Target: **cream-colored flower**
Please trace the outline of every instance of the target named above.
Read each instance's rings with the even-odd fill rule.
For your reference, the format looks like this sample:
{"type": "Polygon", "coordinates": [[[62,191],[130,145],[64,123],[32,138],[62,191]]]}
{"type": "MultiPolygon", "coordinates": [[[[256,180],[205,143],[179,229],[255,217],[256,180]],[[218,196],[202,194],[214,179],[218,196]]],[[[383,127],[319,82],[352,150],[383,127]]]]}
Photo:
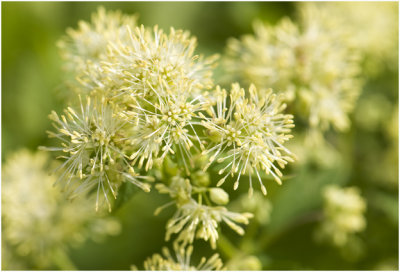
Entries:
{"type": "Polygon", "coordinates": [[[97,12],[92,14],[91,18],[91,22],[80,21],[77,30],[70,28],[67,30],[67,34],[58,44],[61,50],[61,54],[67,62],[67,67],[74,72],[80,73],[87,69],[88,66],[94,66],[98,68],[101,64],[99,63],[104,60],[107,53],[107,48],[110,41],[120,40],[122,42],[128,42],[129,40],[128,32],[125,26],[135,27],[137,19],[136,16],[123,15],[120,11],[106,11],[104,7],[99,7],[97,12]]]}
{"type": "Polygon", "coordinates": [[[176,206],[176,211],[172,218],[167,222],[166,229],[166,242],[175,234],[178,236],[174,239],[174,244],[179,244],[185,247],[193,243],[195,238],[210,241],[212,248],[216,249],[216,243],[219,237],[218,230],[220,222],[224,222],[232,229],[242,236],[245,230],[239,224],[248,224],[253,215],[249,213],[241,213],[231,212],[223,206],[212,206],[212,202],[218,205],[225,205],[229,200],[229,195],[221,188],[208,187],[200,186],[192,180],[192,176],[185,178],[177,175],[166,181],[166,184],[160,183],[155,186],[158,191],[162,194],[168,194],[173,200],[156,209],[155,214],[159,214],[162,210],[172,205],[176,206]]]}
{"type": "Polygon", "coordinates": [[[200,271],[204,270],[208,271],[219,270],[223,270],[223,264],[218,254],[214,254],[209,258],[202,257],[199,264],[196,266],[191,265],[191,257],[193,250],[193,246],[184,247],[180,247],[175,244],[174,247],[175,255],[175,259],[170,252],[165,246],[162,251],[164,256],[158,254],[154,254],[151,258],[145,259],[144,266],[145,270],[149,270],[153,271],[157,270],[166,271],[200,271]]]}
{"type": "MultiPolygon", "coordinates": [[[[145,167],[146,171],[152,168],[154,161],[161,161],[169,154],[177,154],[185,165],[186,171],[188,172],[189,166],[193,166],[193,161],[190,154],[192,148],[199,148],[194,145],[202,146],[200,139],[196,132],[194,126],[200,125],[197,115],[201,108],[201,104],[197,98],[191,99],[186,93],[176,94],[171,93],[165,95],[161,94],[156,90],[152,90],[153,97],[157,97],[155,102],[151,102],[145,98],[137,98],[137,103],[130,105],[133,110],[124,112],[128,120],[131,119],[135,132],[130,139],[134,151],[130,157],[134,164],[138,163],[138,167],[141,168],[146,160],[145,167]]],[[[178,85],[170,87],[164,84],[163,90],[168,93],[170,89],[177,89],[178,85]]],[[[192,87],[183,83],[178,88],[184,90],[188,90],[192,87]]]]}
{"type": "Polygon", "coordinates": [[[348,30],[334,21],[327,25],[316,10],[309,9],[301,18],[298,25],[286,18],[273,27],[264,25],[258,21],[254,25],[254,36],[245,36],[240,40],[231,39],[228,44],[227,51],[226,68],[234,76],[248,83],[254,82],[259,89],[259,93],[262,98],[266,88],[272,88],[284,94],[285,98],[289,103],[293,113],[298,117],[306,120],[310,127],[324,131],[332,127],[341,131],[349,128],[350,123],[348,115],[352,111],[361,87],[361,83],[359,79],[360,69],[360,55],[351,39],[348,30]]]}
{"type": "Polygon", "coordinates": [[[359,189],[355,187],[341,188],[335,185],[332,185],[325,188],[323,195],[324,197],[324,220],[320,226],[318,236],[322,239],[327,239],[332,241],[335,246],[344,246],[353,235],[364,230],[366,226],[366,221],[364,215],[366,208],[366,202],[360,195],[359,189]]]}
{"type": "Polygon", "coordinates": [[[228,204],[229,200],[229,194],[226,192],[221,188],[210,188],[209,192],[210,198],[212,202],[218,205],[224,205],[228,204]]]}
{"type": "Polygon", "coordinates": [[[229,99],[225,90],[218,87],[215,91],[215,102],[206,107],[207,117],[201,114],[203,118],[202,124],[207,130],[207,135],[214,143],[202,153],[210,155],[209,163],[205,169],[215,161],[219,163],[227,162],[226,166],[220,170],[218,174],[227,173],[216,185],[220,186],[229,175],[233,176],[237,174],[234,189],[238,188],[241,175],[248,174],[250,186],[249,193],[252,194],[252,175],[256,174],[263,193],[267,193],[259,172],[261,171],[272,175],[280,185],[282,173],[275,164],[282,168],[289,162],[293,162],[294,156],[283,144],[293,136],[289,134],[293,126],[293,116],[282,113],[286,106],[282,101],[282,97],[274,95],[270,89],[264,97],[259,97],[253,84],[249,87],[249,98],[246,98],[244,89],[240,88],[239,84],[233,84],[229,99]]]}
{"type": "Polygon", "coordinates": [[[244,229],[237,224],[247,224],[250,222],[247,220],[253,216],[249,213],[241,213],[243,214],[228,211],[225,207],[219,206],[214,207],[200,204],[191,198],[187,203],[178,207],[178,209],[172,218],[168,221],[167,225],[166,240],[168,241],[173,233],[178,235],[174,243],[180,243],[184,246],[193,243],[195,237],[206,241],[210,241],[212,248],[216,249],[216,242],[218,239],[218,230],[217,230],[219,223],[224,222],[232,229],[242,236],[244,233],[244,229]]]}
{"type": "Polygon", "coordinates": [[[61,151],[65,154],[60,157],[66,160],[61,167],[64,171],[59,177],[59,181],[69,190],[72,197],[96,189],[97,191],[96,210],[98,209],[100,192],[101,192],[111,211],[111,204],[109,198],[109,192],[116,198],[118,188],[123,181],[128,181],[139,187],[147,192],[150,191],[150,185],[142,180],[152,180],[152,177],[141,176],[135,172],[128,159],[126,151],[128,145],[126,131],[122,129],[127,123],[112,111],[114,109],[103,101],[92,101],[88,96],[85,104],[81,103],[80,111],[77,112],[69,106],[65,112],[60,118],[54,111],[50,116],[57,131],[55,132],[48,132],[50,137],[58,138],[61,142],[62,147],[45,148],[43,149],[54,151],[61,151]]]}
{"type": "Polygon", "coordinates": [[[111,43],[111,49],[107,60],[104,64],[104,72],[108,77],[121,79],[125,82],[124,89],[127,93],[135,93],[139,91],[145,94],[154,89],[161,92],[160,88],[161,80],[169,86],[173,86],[183,81],[189,81],[192,86],[190,89],[182,90],[171,88],[177,94],[182,91],[189,92],[192,98],[197,96],[201,93],[203,89],[209,89],[213,87],[212,74],[212,69],[217,56],[213,56],[205,59],[201,56],[195,55],[194,53],[196,46],[196,38],[190,36],[189,32],[178,30],[171,28],[169,34],[164,33],[164,31],[155,26],[153,30],[146,28],[143,25],[134,29],[128,26],[126,31],[129,31],[129,43],[127,44],[123,41],[116,40],[111,43]]]}
{"type": "Polygon", "coordinates": [[[398,7],[396,3],[392,2],[336,2],[314,3],[301,3],[297,6],[300,13],[308,17],[307,13],[314,12],[319,15],[319,22],[326,25],[330,33],[336,29],[345,29],[349,34],[348,39],[364,54],[366,66],[365,72],[374,75],[385,67],[396,69],[398,57],[398,7]]]}
{"type": "Polygon", "coordinates": [[[255,21],[253,25],[254,35],[249,34],[244,36],[239,40],[234,38],[228,40],[226,52],[226,58],[224,59],[225,69],[234,77],[239,79],[247,84],[255,84],[262,93],[265,89],[272,88],[284,94],[286,99],[290,101],[294,99],[294,91],[296,87],[294,79],[296,75],[297,57],[297,53],[294,49],[297,44],[300,30],[297,25],[285,17],[276,27],[261,24],[263,23],[259,21],[255,21]]]}
{"type": "Polygon", "coordinates": [[[23,149],[10,156],[3,167],[2,178],[2,224],[3,228],[2,237],[8,242],[16,247],[17,254],[31,257],[38,268],[47,268],[54,260],[55,254],[66,250],[69,245],[75,245],[81,243],[88,237],[99,238],[105,235],[113,235],[118,233],[120,228],[119,223],[111,218],[103,217],[95,213],[91,207],[92,200],[85,198],[77,199],[71,202],[65,199],[59,189],[53,186],[57,179],[47,171],[49,160],[47,153],[32,153],[23,149]]]}
{"type": "Polygon", "coordinates": [[[233,203],[232,207],[237,207],[237,210],[251,212],[254,216],[254,220],[258,221],[260,224],[265,225],[269,223],[270,221],[272,210],[273,209],[270,199],[266,198],[259,192],[254,192],[253,196],[249,198],[247,195],[243,195],[233,203]]]}

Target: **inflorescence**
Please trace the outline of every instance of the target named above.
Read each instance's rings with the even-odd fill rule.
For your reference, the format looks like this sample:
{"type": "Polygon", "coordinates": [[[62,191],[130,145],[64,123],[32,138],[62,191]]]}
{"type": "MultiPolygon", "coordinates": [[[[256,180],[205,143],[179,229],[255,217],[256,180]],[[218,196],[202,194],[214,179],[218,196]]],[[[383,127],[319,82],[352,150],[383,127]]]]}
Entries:
{"type": "MultiPolygon", "coordinates": [[[[59,181],[73,197],[83,193],[97,191],[96,209],[104,200],[111,210],[113,198],[118,197],[118,189],[123,182],[130,182],[147,192],[151,189],[149,181],[153,181],[152,168],[158,169],[167,158],[185,168],[184,175],[189,176],[194,168],[194,156],[201,154],[208,158],[209,163],[204,166],[204,172],[212,165],[223,165],[218,174],[226,173],[216,185],[220,187],[229,175],[235,177],[234,189],[238,188],[241,176],[248,175],[250,185],[249,194],[253,192],[252,180],[254,175],[265,195],[266,191],[263,179],[270,174],[280,185],[282,175],[281,169],[296,157],[283,145],[292,137],[293,115],[283,113],[286,106],[281,96],[276,96],[270,89],[261,96],[253,84],[247,92],[235,82],[229,92],[213,84],[212,73],[218,56],[206,57],[195,55],[196,39],[186,31],[171,29],[168,35],[156,26],[152,29],[136,25],[136,18],[123,15],[118,12],[107,12],[101,8],[92,18],[92,23],[80,22],[78,30],[68,30],[68,35],[59,44],[63,55],[70,65],[80,67],[74,72],[78,82],[74,90],[78,93],[79,103],[66,109],[61,117],[53,111],[50,116],[56,131],[48,132],[50,137],[59,138],[62,146],[43,149],[61,152],[64,160],[59,181]],[[94,39],[98,41],[94,46],[94,39]]],[[[182,212],[189,210],[203,210],[210,214],[215,213],[214,209],[188,202],[180,207],[182,212]]],[[[217,219],[227,221],[229,213],[217,219]]]]}
{"type": "MultiPolygon", "coordinates": [[[[192,264],[191,257],[197,240],[208,243],[213,250],[226,247],[221,251],[228,255],[231,245],[220,230],[227,227],[242,236],[254,216],[256,225],[263,226],[270,222],[272,206],[267,196],[267,182],[273,180],[280,186],[285,179],[284,172],[298,157],[306,162],[308,156],[323,157],[319,164],[325,164],[335,155],[326,136],[330,130],[344,131],[350,127],[350,116],[362,87],[361,68],[379,66],[378,59],[391,60],[393,54],[379,52],[377,42],[369,37],[353,37],[353,30],[347,24],[363,24],[366,19],[344,6],[304,3],[298,6],[297,22],[285,17],[274,26],[255,21],[253,34],[229,40],[223,61],[225,78],[231,81],[215,84],[213,74],[220,55],[205,56],[196,54],[197,40],[188,31],[171,28],[167,32],[157,26],[147,27],[138,24],[137,16],[124,15],[119,11],[107,11],[101,7],[91,16],[91,22],[79,22],[77,29],[70,28],[58,44],[70,80],[67,106],[61,114],[52,111],[49,117],[54,128],[46,134],[55,141],[53,146],[40,149],[57,153],[59,160],[50,162],[48,154],[40,151],[34,154],[24,151],[16,152],[4,166],[2,203],[7,210],[2,210],[6,246],[14,247],[20,256],[36,256],[39,269],[64,260],[69,245],[79,244],[89,237],[97,239],[118,233],[121,227],[103,208],[110,212],[125,200],[126,186],[132,186],[133,191],[148,193],[154,188],[169,199],[153,212],[156,216],[166,209],[174,209],[166,222],[165,241],[172,245],[174,256],[165,246],[161,252],[146,259],[143,266],[147,270],[209,270],[261,268],[261,263],[256,256],[238,252],[224,265],[217,252],[208,258],[202,257],[196,266],[192,264]],[[248,194],[233,194],[228,188],[240,191],[247,190],[248,194]],[[46,168],[54,168],[53,175],[48,175],[46,168]],[[363,63],[363,56],[369,56],[369,61],[363,63]]],[[[315,238],[326,240],[341,248],[357,239],[356,234],[366,229],[366,203],[357,187],[342,188],[330,184],[323,190],[324,210],[315,238]]],[[[387,29],[375,36],[390,37],[392,19],[382,21],[387,29]]],[[[367,10],[373,18],[374,4],[367,10]]],[[[393,43],[387,43],[388,52],[393,43]]],[[[255,234],[256,226],[249,234],[255,234]]]]}
{"type": "Polygon", "coordinates": [[[66,61],[66,68],[76,79],[70,96],[71,102],[62,115],[53,112],[49,115],[55,129],[47,133],[61,142],[59,146],[41,148],[46,150],[59,152],[63,162],[59,168],[60,174],[57,182],[72,199],[83,194],[95,195],[97,211],[103,202],[111,209],[122,184],[128,181],[146,192],[151,190],[151,182],[157,181],[156,188],[161,193],[168,194],[172,200],[156,210],[156,214],[174,204],[176,212],[166,225],[166,241],[175,236],[174,245],[177,261],[172,258],[168,251],[164,251],[165,258],[160,255],[155,255],[144,263],[145,269],[185,269],[222,269],[222,261],[214,254],[208,261],[204,258],[196,268],[190,265],[189,260],[195,238],[209,241],[212,248],[216,248],[219,237],[219,226],[222,222],[239,234],[244,235],[244,228],[240,225],[247,225],[252,214],[229,211],[226,206],[229,201],[229,194],[220,187],[228,178],[233,180],[233,189],[238,189],[241,177],[248,176],[250,198],[253,193],[253,179],[257,180],[262,191],[266,195],[265,178],[270,176],[281,185],[282,169],[296,158],[284,145],[292,136],[293,116],[285,113],[286,106],[281,95],[275,95],[271,89],[261,92],[252,84],[247,91],[237,83],[233,83],[230,91],[214,85],[213,72],[219,55],[207,57],[196,55],[196,39],[189,32],[171,28],[168,34],[156,26],[152,28],[137,25],[136,17],[123,15],[119,12],[108,12],[101,8],[92,17],[92,23],[80,22],[77,30],[69,29],[66,36],[59,43],[61,54],[66,61]],[[173,171],[166,164],[176,165],[176,172],[161,179],[155,173],[163,169],[173,171]],[[223,177],[217,182],[210,181],[210,174],[213,170],[223,177]]]}
{"type": "MultiPolygon", "coordinates": [[[[79,198],[94,201],[96,210],[104,206],[111,210],[123,184],[130,183],[144,192],[149,192],[154,186],[160,194],[168,195],[171,200],[154,211],[156,215],[168,207],[176,210],[166,224],[165,241],[173,240],[174,258],[165,247],[162,255],[156,254],[145,261],[144,268],[151,270],[219,270],[224,267],[218,254],[202,259],[196,267],[192,265],[190,260],[196,238],[210,243],[211,248],[216,249],[221,236],[220,225],[225,225],[240,235],[245,234],[245,227],[253,216],[252,212],[231,212],[227,207],[231,196],[226,189],[227,184],[235,190],[248,189],[248,206],[257,214],[260,225],[269,222],[270,205],[254,187],[267,196],[267,181],[273,179],[280,185],[284,179],[283,170],[296,160],[296,156],[288,147],[293,136],[294,120],[302,122],[307,135],[318,135],[314,139],[321,139],[328,130],[344,131],[350,127],[350,116],[362,86],[360,75],[362,54],[372,54],[355,43],[350,32],[343,26],[344,19],[338,19],[316,4],[300,5],[297,23],[285,17],[275,27],[255,21],[254,34],[230,40],[223,61],[227,78],[232,79],[228,84],[219,86],[214,81],[213,74],[219,55],[208,57],[196,54],[197,39],[186,31],[172,28],[167,32],[157,26],[149,28],[138,24],[136,16],[129,16],[99,8],[90,22],[80,22],[77,29],[67,29],[67,35],[58,43],[68,73],[73,77],[68,105],[62,115],[52,111],[50,116],[54,129],[47,134],[60,143],[42,149],[57,152],[62,161],[57,170],[58,178],[51,179],[71,198],[79,198]],[[244,182],[249,186],[238,186],[244,182]]],[[[324,193],[325,202],[324,221],[320,228],[321,237],[328,233],[337,245],[344,245],[349,237],[365,228],[365,203],[355,188],[341,189],[330,186],[324,193]],[[353,203],[345,208],[341,203],[353,203]]],[[[33,251],[33,246],[16,237],[12,243],[33,251]]],[[[246,201],[239,198],[244,207],[246,201]]]]}

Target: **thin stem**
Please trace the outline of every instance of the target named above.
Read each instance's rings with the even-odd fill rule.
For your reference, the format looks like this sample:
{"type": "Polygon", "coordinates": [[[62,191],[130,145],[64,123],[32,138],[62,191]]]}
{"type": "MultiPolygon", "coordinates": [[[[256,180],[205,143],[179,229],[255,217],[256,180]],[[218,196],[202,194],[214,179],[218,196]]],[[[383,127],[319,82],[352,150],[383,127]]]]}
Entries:
{"type": "Polygon", "coordinates": [[[237,253],[238,251],[234,245],[233,245],[221,232],[217,241],[218,247],[220,249],[221,253],[225,258],[229,260],[234,257],[237,253]]]}
{"type": "Polygon", "coordinates": [[[239,247],[240,248],[242,252],[246,252],[250,254],[252,254],[254,250],[254,240],[256,239],[255,237],[258,232],[259,228],[259,224],[257,220],[253,220],[248,226],[245,236],[243,238],[239,247]]]}

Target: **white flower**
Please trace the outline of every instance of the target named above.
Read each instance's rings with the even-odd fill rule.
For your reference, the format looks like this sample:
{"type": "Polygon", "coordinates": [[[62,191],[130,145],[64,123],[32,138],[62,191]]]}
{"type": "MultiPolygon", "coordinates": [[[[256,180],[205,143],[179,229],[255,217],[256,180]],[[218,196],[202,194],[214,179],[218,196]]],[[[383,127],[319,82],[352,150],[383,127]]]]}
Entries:
{"type": "Polygon", "coordinates": [[[153,96],[157,98],[155,102],[151,102],[145,98],[138,98],[135,104],[130,105],[133,111],[125,111],[128,120],[135,124],[135,134],[130,138],[131,143],[135,150],[130,158],[135,164],[138,160],[138,166],[140,169],[146,159],[145,170],[152,168],[154,159],[161,161],[169,154],[178,154],[185,166],[187,173],[189,168],[193,164],[190,151],[192,147],[197,148],[194,143],[198,142],[198,146],[203,146],[195,130],[194,126],[199,125],[197,114],[201,108],[201,104],[198,100],[198,98],[190,99],[187,94],[170,92],[170,89],[175,89],[190,90],[191,86],[184,83],[181,85],[170,87],[166,85],[161,89],[164,94],[160,94],[159,90],[152,90],[153,96]]]}
{"type": "Polygon", "coordinates": [[[218,254],[214,254],[209,258],[202,257],[199,264],[196,266],[191,265],[191,257],[193,250],[193,246],[189,246],[186,248],[180,247],[175,244],[174,247],[175,255],[176,257],[174,258],[166,247],[163,248],[163,256],[159,254],[155,254],[144,262],[144,266],[145,270],[149,270],[153,271],[157,270],[166,271],[200,271],[223,270],[223,264],[218,254]]]}
{"type": "Polygon", "coordinates": [[[319,23],[324,25],[328,29],[328,33],[334,32],[338,29],[347,31],[347,39],[365,55],[365,69],[362,71],[371,75],[375,75],[384,68],[396,69],[398,56],[398,8],[394,2],[337,2],[313,3],[309,2],[298,5],[298,9],[304,21],[310,20],[310,14],[318,18],[319,23]]]}
{"type": "Polygon", "coordinates": [[[220,222],[225,222],[228,226],[242,236],[245,230],[237,224],[247,224],[249,223],[248,219],[252,217],[252,214],[246,213],[241,214],[228,211],[225,207],[219,206],[213,207],[200,204],[192,199],[185,204],[178,207],[178,209],[172,218],[168,221],[167,225],[166,240],[168,241],[172,234],[179,234],[174,243],[182,243],[183,246],[193,243],[195,237],[206,241],[210,241],[212,248],[216,248],[216,242],[218,238],[218,231],[217,229],[220,222]]]}
{"type": "Polygon", "coordinates": [[[79,26],[77,30],[70,28],[67,31],[67,36],[60,40],[58,44],[61,50],[61,54],[67,62],[69,70],[82,72],[89,66],[100,67],[100,62],[104,60],[107,52],[107,47],[110,41],[118,40],[127,42],[129,37],[125,26],[135,27],[137,18],[134,16],[123,15],[120,11],[106,11],[104,7],[99,7],[97,12],[92,14],[92,18],[90,23],[82,21],[79,22],[79,26]]]}
{"type": "Polygon", "coordinates": [[[151,177],[141,176],[136,173],[132,167],[125,152],[127,136],[122,129],[127,123],[114,114],[111,106],[106,104],[104,101],[92,103],[89,96],[86,101],[86,105],[81,104],[80,113],[69,107],[64,111],[66,115],[61,115],[61,119],[54,111],[50,116],[53,121],[57,132],[48,132],[51,137],[55,137],[62,141],[62,147],[45,148],[43,149],[54,151],[61,151],[65,153],[61,158],[66,160],[61,166],[65,171],[60,175],[59,180],[63,182],[63,187],[67,187],[73,197],[78,194],[97,189],[96,211],[98,209],[99,203],[99,194],[102,190],[106,202],[111,210],[111,205],[108,197],[109,191],[116,199],[117,193],[117,189],[123,180],[129,181],[147,192],[150,191],[150,185],[139,180],[151,180],[151,177]]]}
{"type": "Polygon", "coordinates": [[[359,189],[355,187],[341,188],[335,185],[332,185],[325,188],[324,193],[324,220],[321,225],[318,234],[320,238],[331,240],[336,246],[343,246],[347,243],[351,236],[364,230],[366,226],[366,223],[364,215],[366,208],[366,202],[360,195],[359,189]]]}
{"type": "Polygon", "coordinates": [[[151,30],[143,26],[133,29],[127,25],[127,30],[129,33],[129,43],[127,44],[118,40],[112,41],[108,59],[104,64],[104,71],[110,78],[121,78],[126,82],[125,86],[127,91],[137,92],[138,89],[145,94],[152,89],[158,89],[161,79],[167,83],[167,85],[172,86],[182,81],[189,81],[193,87],[191,91],[194,97],[201,93],[201,89],[209,89],[213,86],[212,75],[212,68],[216,58],[215,56],[205,59],[201,56],[194,55],[196,44],[196,39],[190,36],[188,32],[171,28],[170,32],[168,35],[156,26],[151,30]]]}
{"type": "Polygon", "coordinates": [[[229,175],[238,174],[234,185],[234,189],[238,188],[240,176],[248,173],[250,185],[249,193],[252,194],[253,189],[252,184],[252,176],[255,172],[257,176],[263,193],[266,194],[266,189],[262,182],[259,171],[263,171],[267,174],[271,174],[280,185],[282,174],[275,164],[282,168],[289,162],[293,161],[294,156],[283,144],[292,137],[289,133],[291,129],[294,125],[292,119],[294,116],[282,113],[286,106],[282,102],[281,97],[278,97],[269,90],[265,97],[260,99],[257,94],[255,87],[251,85],[249,91],[249,98],[246,98],[244,90],[237,84],[233,84],[228,103],[226,90],[221,90],[218,86],[215,92],[216,102],[215,109],[212,103],[206,109],[209,117],[202,115],[203,119],[202,125],[208,129],[207,133],[210,139],[218,144],[213,144],[204,151],[203,154],[211,154],[210,163],[206,166],[204,170],[215,161],[219,163],[227,161],[227,165],[218,172],[220,173],[229,172],[216,184],[219,186],[224,182],[229,175]]]}
{"type": "Polygon", "coordinates": [[[254,82],[259,89],[259,95],[264,96],[264,89],[269,88],[282,92],[290,104],[292,110],[295,115],[306,120],[312,128],[325,131],[332,127],[340,131],[348,129],[350,125],[348,114],[352,111],[361,89],[360,72],[360,53],[349,38],[349,33],[343,25],[338,25],[335,20],[330,20],[329,24],[324,21],[325,17],[319,15],[318,11],[303,12],[298,26],[288,19],[284,19],[274,27],[266,26],[259,22],[254,25],[254,36],[246,36],[239,40],[232,40],[228,43],[226,67],[235,77],[239,77],[247,83],[254,82]]]}
{"type": "Polygon", "coordinates": [[[91,207],[92,199],[82,198],[71,201],[65,199],[59,189],[53,186],[56,180],[47,170],[49,163],[49,156],[44,152],[32,153],[25,150],[21,150],[11,155],[3,166],[2,179],[2,223],[3,229],[2,236],[6,241],[15,246],[17,255],[30,257],[38,269],[48,268],[57,252],[65,251],[69,245],[81,244],[87,237],[100,238],[105,235],[116,235],[120,229],[119,223],[111,218],[100,217],[99,214],[94,213],[91,207]]]}

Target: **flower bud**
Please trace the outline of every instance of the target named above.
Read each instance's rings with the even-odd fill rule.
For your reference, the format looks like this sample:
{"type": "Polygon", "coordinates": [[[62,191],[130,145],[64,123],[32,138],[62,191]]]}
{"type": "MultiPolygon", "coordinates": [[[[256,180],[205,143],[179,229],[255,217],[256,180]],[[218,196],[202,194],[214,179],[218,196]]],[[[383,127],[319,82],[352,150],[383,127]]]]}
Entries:
{"type": "Polygon", "coordinates": [[[229,196],[223,189],[219,188],[211,188],[210,191],[210,197],[212,201],[216,204],[220,205],[224,205],[228,203],[229,201],[229,196]]]}
{"type": "Polygon", "coordinates": [[[192,180],[195,185],[203,187],[207,187],[210,183],[209,173],[201,171],[198,171],[192,174],[192,180]]]}

